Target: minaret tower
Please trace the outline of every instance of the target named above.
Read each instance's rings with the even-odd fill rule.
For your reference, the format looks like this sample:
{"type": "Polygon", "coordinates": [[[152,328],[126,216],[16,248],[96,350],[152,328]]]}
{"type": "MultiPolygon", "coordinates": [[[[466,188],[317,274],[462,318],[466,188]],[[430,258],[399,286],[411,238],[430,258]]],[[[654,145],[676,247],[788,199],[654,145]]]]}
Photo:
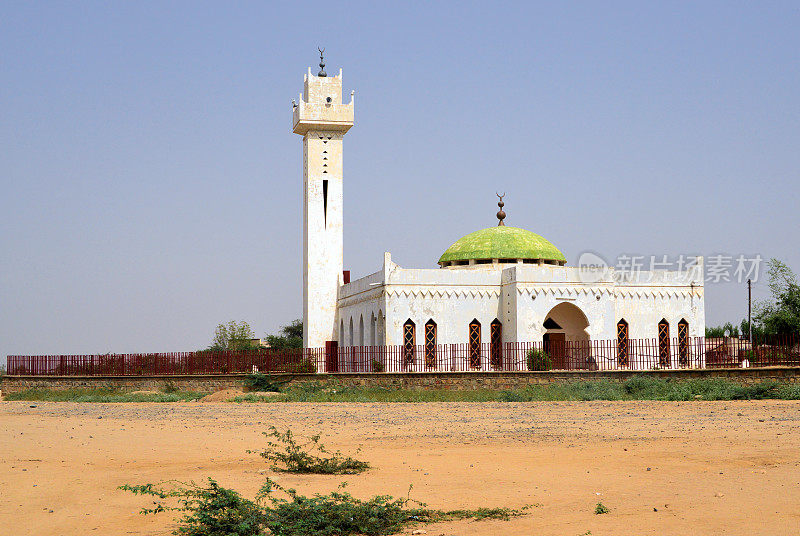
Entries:
{"type": "Polygon", "coordinates": [[[305,77],[303,93],[297,103],[293,103],[293,132],[303,136],[304,207],[303,215],[304,255],[303,261],[304,285],[303,299],[304,347],[323,347],[327,341],[338,340],[336,326],[338,290],[343,280],[343,136],[354,124],[354,101],[352,91],[350,104],[342,104],[342,72],[337,76],[328,76],[324,71],[323,48],[320,52],[320,70],[316,76],[309,70],[305,77]]]}

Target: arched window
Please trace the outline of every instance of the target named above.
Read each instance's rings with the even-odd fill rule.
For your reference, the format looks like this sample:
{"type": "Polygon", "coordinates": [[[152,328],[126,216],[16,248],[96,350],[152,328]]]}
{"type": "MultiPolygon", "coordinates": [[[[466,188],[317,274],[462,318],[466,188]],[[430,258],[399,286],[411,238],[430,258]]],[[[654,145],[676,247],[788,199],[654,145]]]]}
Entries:
{"type": "Polygon", "coordinates": [[[403,326],[403,361],[406,366],[413,364],[415,359],[415,323],[410,319],[408,319],[403,326]]]}
{"type": "Polygon", "coordinates": [[[629,327],[627,322],[625,319],[621,319],[617,324],[617,358],[619,366],[627,366],[629,363],[629,327]]]}
{"type": "Polygon", "coordinates": [[[351,316],[349,323],[349,332],[348,345],[350,346],[354,346],[354,328],[353,319],[351,316]]]}
{"type": "Polygon", "coordinates": [[[503,369],[503,358],[502,343],[503,339],[502,330],[502,323],[496,318],[491,324],[490,329],[490,358],[491,366],[495,369],[503,369]]]}
{"type": "Polygon", "coordinates": [[[468,342],[468,355],[470,368],[481,368],[481,323],[476,319],[473,320],[469,325],[468,342]]]}
{"type": "Polygon", "coordinates": [[[679,364],[683,367],[688,366],[689,362],[689,324],[685,319],[681,319],[678,325],[678,334],[679,356],[679,364]]]}
{"type": "Polygon", "coordinates": [[[359,334],[358,336],[359,346],[364,346],[364,326],[363,313],[360,317],[359,326],[359,334]]]}
{"type": "Polygon", "coordinates": [[[662,319],[658,325],[658,335],[659,357],[659,365],[662,367],[668,367],[670,362],[670,341],[669,324],[666,319],[662,319]]]}
{"type": "Polygon", "coordinates": [[[436,368],[437,334],[437,325],[431,318],[425,325],[425,335],[424,348],[425,366],[428,368],[436,368]]]}
{"type": "Polygon", "coordinates": [[[385,346],[385,318],[381,309],[378,313],[377,324],[377,337],[376,342],[378,346],[385,346]]]}
{"type": "Polygon", "coordinates": [[[370,338],[369,340],[370,346],[377,346],[376,331],[377,320],[374,313],[375,312],[371,313],[370,328],[370,338]]]}
{"type": "Polygon", "coordinates": [[[340,346],[345,346],[345,339],[344,324],[343,319],[340,319],[340,327],[338,337],[338,341],[340,346]]]}

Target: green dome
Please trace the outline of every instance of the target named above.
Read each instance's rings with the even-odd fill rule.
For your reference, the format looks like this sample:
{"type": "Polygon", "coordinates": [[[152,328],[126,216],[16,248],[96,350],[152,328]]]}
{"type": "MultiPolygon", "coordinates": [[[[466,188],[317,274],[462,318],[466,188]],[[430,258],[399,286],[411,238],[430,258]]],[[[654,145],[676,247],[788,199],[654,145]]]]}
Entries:
{"type": "Polygon", "coordinates": [[[468,234],[457,241],[445,251],[438,261],[440,265],[472,260],[493,260],[491,259],[534,261],[542,260],[551,264],[565,264],[566,258],[552,243],[539,235],[523,229],[506,226],[497,226],[484,229],[468,234]]]}

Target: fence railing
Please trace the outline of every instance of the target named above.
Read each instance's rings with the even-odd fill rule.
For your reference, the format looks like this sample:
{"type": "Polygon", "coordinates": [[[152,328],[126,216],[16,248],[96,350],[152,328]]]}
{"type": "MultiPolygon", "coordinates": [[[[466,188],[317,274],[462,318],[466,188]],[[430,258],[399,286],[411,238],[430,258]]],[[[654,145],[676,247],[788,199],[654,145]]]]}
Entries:
{"type": "Polygon", "coordinates": [[[257,372],[268,373],[432,372],[584,370],[635,370],[775,366],[800,366],[800,336],[767,337],[755,342],[734,338],[702,338],[643,339],[487,344],[476,345],[462,344],[403,346],[373,346],[339,347],[331,343],[325,348],[285,349],[264,348],[238,352],[229,351],[217,352],[213,351],[137,354],[8,356],[7,374],[43,376],[113,376],[247,373],[257,372]]]}

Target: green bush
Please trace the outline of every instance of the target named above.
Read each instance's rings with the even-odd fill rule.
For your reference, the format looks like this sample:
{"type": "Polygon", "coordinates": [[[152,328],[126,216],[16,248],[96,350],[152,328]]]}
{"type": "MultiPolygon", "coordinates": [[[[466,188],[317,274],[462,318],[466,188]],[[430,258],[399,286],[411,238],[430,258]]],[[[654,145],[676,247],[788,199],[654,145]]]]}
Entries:
{"type": "Polygon", "coordinates": [[[526,366],[529,371],[547,371],[552,369],[552,361],[550,355],[543,350],[533,348],[526,354],[526,366]]]}
{"type": "Polygon", "coordinates": [[[264,392],[280,392],[280,386],[287,382],[287,380],[279,381],[271,376],[261,373],[253,373],[247,375],[244,379],[245,386],[248,390],[264,392]]]}
{"type": "Polygon", "coordinates": [[[446,511],[430,509],[409,497],[396,499],[390,496],[375,496],[368,500],[361,500],[342,490],[344,483],[337,490],[326,495],[303,496],[293,489],[285,488],[268,478],[254,501],[243,498],[235,491],[220,487],[214,480],[209,478],[207,487],[193,483],[169,482],[161,484],[125,485],[119,488],[136,494],[155,497],[155,507],[142,509],[141,514],[153,514],[168,511],[184,512],[173,534],[188,536],[253,536],[267,533],[276,536],[346,536],[355,535],[382,536],[398,533],[410,525],[465,519],[483,520],[488,519],[506,520],[526,514],[531,505],[518,509],[504,508],[485,508],[446,511]],[[177,500],[177,507],[167,504],[172,500],[177,500]]]}
{"type": "Polygon", "coordinates": [[[596,515],[605,514],[610,512],[610,509],[604,505],[602,503],[598,502],[595,508],[594,512],[596,515]]]}
{"type": "Polygon", "coordinates": [[[332,452],[320,443],[320,435],[311,436],[305,443],[298,443],[290,429],[282,434],[272,425],[269,432],[262,432],[268,439],[268,448],[262,451],[246,451],[250,453],[256,452],[264,458],[272,462],[272,469],[285,472],[298,473],[331,474],[356,474],[364,471],[370,468],[368,463],[348,456],[344,456],[338,451],[332,452]],[[316,454],[328,455],[323,457],[316,454]]]}
{"type": "Polygon", "coordinates": [[[257,536],[263,534],[262,530],[265,525],[264,513],[257,503],[243,498],[235,491],[220,487],[214,479],[209,478],[207,487],[200,486],[192,482],[188,483],[171,482],[171,487],[157,487],[151,484],[130,486],[126,484],[118,488],[136,494],[153,496],[159,499],[154,508],[141,509],[141,514],[152,514],[168,511],[187,512],[179,521],[180,525],[172,534],[188,536],[257,536]],[[165,506],[161,501],[175,497],[179,506],[165,506]]]}
{"type": "Polygon", "coordinates": [[[376,359],[372,359],[371,364],[371,368],[372,372],[376,372],[380,373],[385,371],[384,365],[383,364],[380,360],[376,359]]]}

